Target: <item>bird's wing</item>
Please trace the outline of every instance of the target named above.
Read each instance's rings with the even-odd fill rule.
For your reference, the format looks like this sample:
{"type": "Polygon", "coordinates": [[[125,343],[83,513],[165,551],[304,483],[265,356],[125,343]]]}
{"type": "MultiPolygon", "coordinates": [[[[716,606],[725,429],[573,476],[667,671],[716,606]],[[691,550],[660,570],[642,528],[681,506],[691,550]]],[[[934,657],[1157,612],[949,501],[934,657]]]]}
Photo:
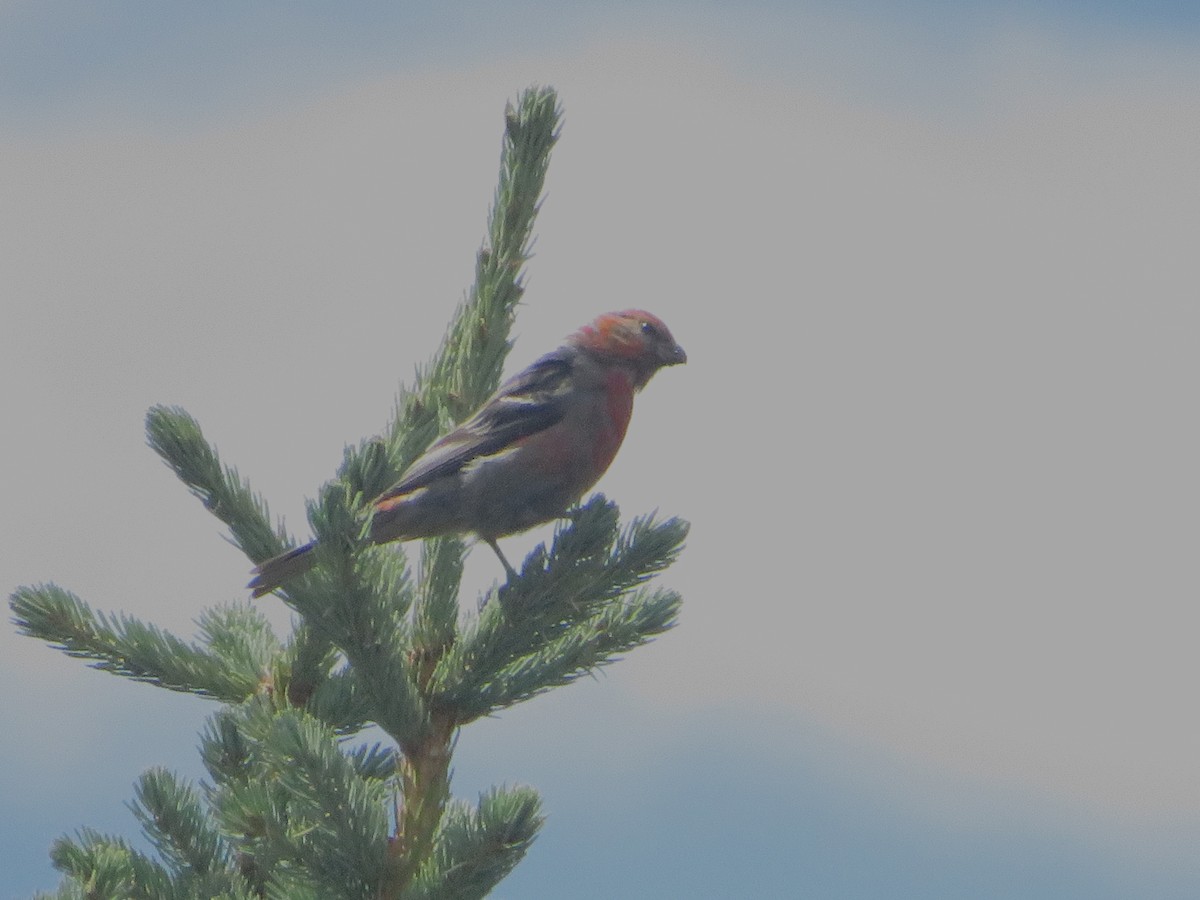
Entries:
{"type": "Polygon", "coordinates": [[[570,385],[571,360],[560,353],[552,353],[540,359],[505,383],[489,401],[466,422],[434,443],[405,472],[399,482],[379,497],[377,503],[405,494],[425,486],[437,479],[460,471],[474,460],[500,453],[518,441],[552,426],[563,419],[565,411],[564,394],[570,385]]]}

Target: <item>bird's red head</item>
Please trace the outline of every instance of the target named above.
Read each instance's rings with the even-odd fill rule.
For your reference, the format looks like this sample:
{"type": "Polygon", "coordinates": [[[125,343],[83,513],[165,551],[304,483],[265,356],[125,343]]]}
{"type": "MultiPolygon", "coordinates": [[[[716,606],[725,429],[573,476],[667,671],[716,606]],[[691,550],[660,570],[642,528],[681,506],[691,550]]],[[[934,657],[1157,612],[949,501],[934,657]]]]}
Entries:
{"type": "Polygon", "coordinates": [[[675,340],[664,322],[653,314],[640,310],[626,310],[603,314],[571,335],[569,342],[580,349],[609,361],[628,365],[635,371],[635,386],[642,387],[659,368],[685,363],[687,359],[685,351],[675,340]]]}

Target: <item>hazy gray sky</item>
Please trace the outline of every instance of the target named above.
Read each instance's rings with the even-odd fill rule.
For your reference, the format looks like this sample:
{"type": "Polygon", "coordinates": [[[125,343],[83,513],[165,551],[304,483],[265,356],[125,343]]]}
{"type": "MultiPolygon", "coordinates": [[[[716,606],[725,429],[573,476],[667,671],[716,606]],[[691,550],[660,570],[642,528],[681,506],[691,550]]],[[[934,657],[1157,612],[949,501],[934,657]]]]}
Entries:
{"type": "MultiPolygon", "coordinates": [[[[0,282],[3,286],[0,420],[6,425],[0,585],[54,580],[102,609],[126,611],[187,634],[203,605],[244,596],[247,563],[143,443],[142,416],[151,403],[180,403],[301,536],[304,500],[335,469],[343,446],[383,426],[398,382],[428,356],[469,279],[495,177],[504,103],[530,82],[556,85],[566,109],[510,371],[600,311],[639,305],[660,314],[689,352],[689,366],[661,373],[640,399],[624,450],[600,486],[631,515],[657,508],[694,522],[688,552],[663,580],[686,597],[681,627],[601,676],[463,733],[454,789],[466,796],[494,781],[526,781],[545,791],[551,818],[535,851],[496,896],[639,896],[1188,897],[1200,892],[1195,554],[1200,436],[1196,425],[1200,79],[1194,24],[1161,6],[1140,22],[1109,12],[1088,24],[1066,3],[1045,14],[981,3],[954,19],[761,7],[736,21],[713,8],[683,27],[668,6],[585,16],[521,33],[486,15],[456,52],[447,13],[412,22],[310,18],[267,41],[269,19],[220,24],[195,14],[131,29],[129,17],[91,26],[17,2],[0,10],[29,40],[63,36],[76,62],[13,57],[0,99],[17,123],[0,135],[0,282]]],[[[152,763],[199,777],[194,733],[211,706],[93,673],[8,628],[0,630],[0,793],[18,814],[0,826],[8,898],[56,883],[44,854],[56,835],[85,824],[132,835],[129,782],[152,763]]],[[[476,588],[499,575],[486,550],[468,570],[476,588]]],[[[506,542],[518,556],[545,533],[506,542]]]]}

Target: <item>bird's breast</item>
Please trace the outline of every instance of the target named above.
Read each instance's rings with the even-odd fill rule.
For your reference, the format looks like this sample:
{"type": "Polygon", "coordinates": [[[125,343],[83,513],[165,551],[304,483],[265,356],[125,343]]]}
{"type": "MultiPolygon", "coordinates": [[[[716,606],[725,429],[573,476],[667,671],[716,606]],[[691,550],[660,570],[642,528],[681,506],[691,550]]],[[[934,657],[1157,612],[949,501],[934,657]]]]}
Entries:
{"type": "Polygon", "coordinates": [[[623,441],[632,414],[633,398],[633,386],[628,374],[622,371],[612,371],[606,376],[604,388],[604,408],[598,424],[593,457],[597,475],[602,474],[611,464],[623,441]]]}

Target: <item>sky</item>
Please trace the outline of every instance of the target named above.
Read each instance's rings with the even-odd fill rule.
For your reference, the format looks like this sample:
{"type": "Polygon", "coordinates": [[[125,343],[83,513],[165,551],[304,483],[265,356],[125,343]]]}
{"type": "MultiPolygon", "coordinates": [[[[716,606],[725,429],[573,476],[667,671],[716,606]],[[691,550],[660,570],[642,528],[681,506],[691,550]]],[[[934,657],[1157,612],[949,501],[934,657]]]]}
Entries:
{"type": "MultiPolygon", "coordinates": [[[[383,428],[397,387],[428,357],[469,282],[496,176],[504,104],[531,83],[555,85],[565,110],[508,371],[516,371],[600,311],[639,306],[663,317],[689,354],[689,365],[661,372],[640,397],[624,449],[599,486],[629,516],[657,509],[693,522],[687,551],[661,581],[685,596],[680,626],[602,673],[463,730],[452,790],[469,799],[493,783],[531,783],[541,791],[549,819],[534,848],[494,897],[1185,898],[1200,896],[1200,797],[1196,572],[1199,432],[1195,417],[1200,137],[1200,14],[1184,3],[739,4],[610,3],[569,12],[547,3],[441,5],[89,4],[0,0],[0,418],[7,436],[0,476],[0,587],[54,580],[100,609],[130,613],[189,637],[204,606],[244,597],[247,563],[143,442],[145,409],[178,403],[301,536],[305,501],[336,468],[344,446],[383,428]]],[[[212,705],[101,674],[30,639],[0,627],[0,900],[54,888],[50,842],[84,825],[132,837],[131,782],[153,764],[202,779],[195,738],[212,705]]],[[[470,557],[466,604],[499,575],[487,548],[470,557]]],[[[511,559],[547,536],[544,529],[503,542],[511,559]]],[[[282,630],[289,614],[269,598],[262,606],[282,630]]]]}

